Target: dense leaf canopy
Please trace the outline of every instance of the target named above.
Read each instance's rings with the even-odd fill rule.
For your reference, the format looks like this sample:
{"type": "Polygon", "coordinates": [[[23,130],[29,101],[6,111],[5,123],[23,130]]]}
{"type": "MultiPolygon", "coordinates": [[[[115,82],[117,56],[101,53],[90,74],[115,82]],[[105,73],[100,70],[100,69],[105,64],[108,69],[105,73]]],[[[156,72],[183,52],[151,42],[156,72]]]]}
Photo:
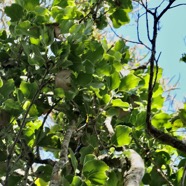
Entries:
{"type": "Polygon", "coordinates": [[[186,106],[175,113],[166,113],[163,109],[164,103],[166,99],[163,95],[164,91],[161,83],[163,70],[158,65],[158,56],[156,56],[156,41],[157,31],[156,27],[161,17],[173,5],[174,1],[165,1],[166,8],[158,14],[158,7],[148,11],[146,5],[142,2],[127,0],[109,0],[105,1],[97,0],[58,0],[42,2],[38,0],[16,0],[15,2],[5,7],[4,12],[10,20],[7,27],[1,29],[0,36],[0,165],[0,180],[2,184],[7,186],[24,185],[35,185],[39,186],[52,185],[91,186],[98,185],[113,186],[128,185],[128,174],[140,167],[140,172],[135,173],[140,176],[141,185],[177,185],[184,184],[186,146],[184,142],[184,136],[179,134],[184,131],[186,121],[186,106]],[[129,14],[137,3],[148,13],[153,16],[155,25],[151,42],[151,46],[146,46],[140,39],[137,43],[143,45],[150,50],[151,56],[147,65],[143,66],[137,61],[129,48],[125,39],[118,37],[112,41],[105,33],[112,27],[116,29],[130,22],[129,14]],[[134,158],[142,158],[137,163],[134,158]],[[143,161],[146,166],[143,171],[143,161]]]}

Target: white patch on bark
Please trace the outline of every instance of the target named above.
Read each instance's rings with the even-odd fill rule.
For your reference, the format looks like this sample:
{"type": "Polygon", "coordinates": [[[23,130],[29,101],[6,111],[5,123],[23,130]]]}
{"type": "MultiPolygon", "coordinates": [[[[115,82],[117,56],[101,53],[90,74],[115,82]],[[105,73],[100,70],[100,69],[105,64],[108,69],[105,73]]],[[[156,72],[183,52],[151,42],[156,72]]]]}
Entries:
{"type": "Polygon", "coordinates": [[[135,151],[131,149],[127,150],[129,151],[129,156],[127,157],[130,163],[130,168],[126,173],[125,171],[124,178],[124,186],[139,186],[142,179],[144,175],[145,171],[145,167],[144,162],[140,155],[135,151]]]}
{"type": "Polygon", "coordinates": [[[68,150],[69,144],[72,134],[74,131],[76,127],[76,123],[74,119],[72,122],[72,123],[68,124],[70,125],[66,132],[61,148],[61,152],[59,161],[56,162],[53,168],[50,184],[50,186],[63,186],[63,183],[61,183],[61,176],[62,178],[61,173],[62,169],[67,165],[68,161],[68,150]]]}

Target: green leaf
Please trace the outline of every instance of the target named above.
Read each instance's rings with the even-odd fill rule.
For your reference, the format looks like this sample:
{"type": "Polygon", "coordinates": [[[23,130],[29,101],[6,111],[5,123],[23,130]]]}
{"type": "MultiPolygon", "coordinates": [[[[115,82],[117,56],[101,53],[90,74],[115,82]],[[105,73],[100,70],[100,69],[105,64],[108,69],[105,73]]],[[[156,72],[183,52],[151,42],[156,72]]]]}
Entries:
{"type": "MultiPolygon", "coordinates": [[[[34,104],[33,103],[29,111],[29,115],[33,117],[35,116],[39,116],[39,113],[36,105],[34,104]]],[[[31,102],[27,100],[24,104],[23,107],[24,110],[27,110],[29,107],[31,103],[31,102]]]]}
{"type": "Polygon", "coordinates": [[[32,99],[38,88],[37,84],[34,82],[35,83],[31,83],[23,81],[22,81],[19,88],[20,88],[20,89],[26,98],[32,99]]]}
{"type": "Polygon", "coordinates": [[[103,60],[101,61],[97,64],[96,65],[96,73],[99,75],[111,76],[110,75],[113,68],[107,61],[103,60]]]}
{"type": "Polygon", "coordinates": [[[70,157],[73,168],[74,168],[74,173],[76,171],[78,164],[78,162],[76,158],[74,153],[71,148],[69,149],[70,153],[70,157]]]}
{"type": "Polygon", "coordinates": [[[14,90],[14,80],[12,79],[10,79],[5,82],[4,83],[2,87],[0,89],[0,94],[4,96],[6,98],[8,98],[10,95],[14,90]]]}
{"type": "Polygon", "coordinates": [[[162,128],[166,127],[167,129],[168,126],[171,127],[171,123],[167,121],[171,118],[170,117],[169,114],[165,113],[161,112],[163,113],[159,113],[154,116],[153,115],[152,122],[153,126],[157,127],[158,128],[162,128]]]}
{"type": "Polygon", "coordinates": [[[118,180],[118,179],[115,172],[113,170],[111,173],[110,171],[108,175],[109,179],[110,180],[108,180],[106,185],[109,186],[118,186],[118,182],[121,180],[118,180]]]}
{"type": "Polygon", "coordinates": [[[133,131],[132,130],[130,127],[122,125],[118,125],[117,127],[116,125],[115,132],[115,133],[113,137],[112,138],[113,143],[119,146],[120,147],[125,145],[129,145],[132,139],[131,135],[129,134],[133,131]]]}
{"type": "Polygon", "coordinates": [[[130,20],[128,16],[128,12],[127,14],[126,10],[122,9],[116,9],[116,10],[110,17],[110,18],[112,21],[114,27],[117,28],[118,28],[123,25],[129,22],[130,20]]]}
{"type": "Polygon", "coordinates": [[[52,44],[54,41],[54,28],[49,26],[44,26],[41,30],[41,35],[42,39],[40,40],[44,43],[43,44],[47,46],[52,44]]]}
{"type": "Polygon", "coordinates": [[[121,81],[120,85],[119,90],[124,91],[129,91],[133,89],[137,88],[138,85],[141,79],[134,75],[134,74],[130,74],[121,79],[121,81]]]}
{"type": "Polygon", "coordinates": [[[10,115],[18,116],[22,111],[20,104],[16,101],[15,101],[12,99],[7,99],[7,100],[3,102],[3,109],[10,112],[12,114],[10,115]]]}
{"type": "Polygon", "coordinates": [[[20,175],[15,175],[17,174],[13,175],[10,175],[8,178],[8,186],[12,186],[19,185],[21,180],[22,180],[22,176],[20,175]]]}
{"type": "Polygon", "coordinates": [[[78,74],[77,81],[77,83],[81,86],[85,86],[89,84],[90,82],[91,84],[92,79],[92,75],[90,74],[85,73],[81,72],[78,74]]]}
{"type": "Polygon", "coordinates": [[[0,78],[0,89],[3,85],[3,81],[1,77],[0,78]]]}
{"type": "Polygon", "coordinates": [[[50,181],[51,177],[52,169],[53,167],[49,165],[44,165],[46,166],[41,165],[43,166],[39,166],[36,171],[36,175],[37,173],[41,179],[44,179],[42,180],[46,182],[50,181]]]}
{"type": "Polygon", "coordinates": [[[156,97],[153,97],[152,100],[152,109],[157,109],[157,110],[162,108],[164,103],[165,98],[161,95],[160,95],[156,97]]]}
{"type": "Polygon", "coordinates": [[[20,5],[16,4],[15,5],[14,3],[10,6],[5,7],[5,13],[8,14],[6,15],[10,17],[12,22],[18,21],[22,18],[23,14],[24,14],[23,9],[20,5]]]}
{"type": "Polygon", "coordinates": [[[117,89],[119,86],[121,81],[120,80],[120,76],[118,72],[114,72],[111,76],[111,88],[110,86],[111,90],[117,89]]]}
{"type": "Polygon", "coordinates": [[[90,180],[92,184],[98,185],[102,185],[106,183],[107,178],[108,178],[106,173],[109,169],[109,168],[103,161],[97,160],[92,160],[88,161],[85,165],[84,163],[83,170],[83,174],[87,180],[90,180]]]}
{"type": "Polygon", "coordinates": [[[5,162],[0,162],[0,176],[2,177],[6,175],[6,170],[5,172],[6,168],[6,162],[4,161],[5,162]]]}
{"type": "Polygon", "coordinates": [[[83,147],[81,148],[80,153],[81,155],[80,160],[81,164],[83,164],[85,156],[88,154],[92,154],[94,152],[94,148],[92,146],[88,145],[89,146],[83,147]]]}
{"type": "Polygon", "coordinates": [[[54,91],[54,95],[60,98],[61,98],[65,97],[65,93],[63,89],[61,88],[55,88],[54,91]]]}
{"type": "MultiPolygon", "coordinates": [[[[173,123],[174,130],[175,129],[182,128],[183,127],[183,123],[181,119],[176,119],[173,123]]],[[[186,120],[185,119],[185,121],[186,121],[186,120]]]]}
{"type": "Polygon", "coordinates": [[[27,35],[29,32],[29,28],[30,30],[31,25],[30,21],[26,20],[26,21],[21,22],[17,25],[16,29],[16,33],[22,35],[27,35]]]}
{"type": "Polygon", "coordinates": [[[87,154],[84,159],[83,165],[84,164],[85,166],[86,163],[95,159],[95,155],[91,154],[87,154]]]}
{"type": "Polygon", "coordinates": [[[39,6],[39,0],[26,0],[24,3],[24,8],[30,11],[34,10],[35,9],[38,4],[39,6]]]}
{"type": "Polygon", "coordinates": [[[72,182],[70,186],[82,186],[82,179],[78,176],[74,176],[72,182]]]}
{"type": "Polygon", "coordinates": [[[38,186],[48,186],[48,182],[46,182],[42,179],[41,178],[37,178],[35,182],[34,183],[38,186]]]}
{"type": "Polygon", "coordinates": [[[186,123],[186,109],[180,109],[179,112],[179,116],[185,127],[186,123]]]}
{"type": "Polygon", "coordinates": [[[129,108],[129,106],[130,106],[128,102],[124,102],[120,99],[115,99],[113,100],[112,101],[112,106],[116,107],[125,108],[129,108]]]}

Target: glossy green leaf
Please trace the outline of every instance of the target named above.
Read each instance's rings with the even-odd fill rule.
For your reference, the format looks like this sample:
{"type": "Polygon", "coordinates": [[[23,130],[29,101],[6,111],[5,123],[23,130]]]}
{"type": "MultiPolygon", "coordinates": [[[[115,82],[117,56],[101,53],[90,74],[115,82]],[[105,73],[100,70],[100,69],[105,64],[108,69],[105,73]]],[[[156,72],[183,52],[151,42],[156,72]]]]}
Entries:
{"type": "Polygon", "coordinates": [[[113,137],[112,138],[113,143],[120,147],[125,145],[129,145],[132,139],[132,138],[130,134],[132,131],[133,130],[129,127],[124,125],[118,125],[117,127],[116,125],[115,132],[115,133],[113,137]]]}
{"type": "Polygon", "coordinates": [[[46,182],[41,178],[37,178],[35,182],[34,183],[38,186],[48,186],[48,182],[46,182]]]}
{"type": "Polygon", "coordinates": [[[116,107],[125,108],[129,108],[129,106],[130,106],[128,102],[124,102],[120,99],[115,99],[113,100],[112,101],[112,106],[116,107]]]}
{"type": "MultiPolygon", "coordinates": [[[[31,104],[33,105],[31,106],[29,111],[29,115],[33,117],[34,116],[39,116],[39,113],[36,105],[35,104],[31,104]]],[[[23,109],[26,110],[28,109],[31,103],[30,101],[26,101],[23,106],[23,109]]]]}
{"type": "Polygon", "coordinates": [[[152,119],[152,123],[155,127],[159,128],[166,127],[167,124],[169,124],[171,128],[171,126],[170,122],[168,123],[169,118],[170,120],[170,116],[166,113],[159,113],[155,115],[154,115],[152,119]]]}
{"type": "Polygon", "coordinates": [[[85,166],[86,163],[90,161],[95,160],[95,155],[91,154],[87,154],[84,159],[83,165],[84,164],[85,166]]]}
{"type": "Polygon", "coordinates": [[[120,85],[119,90],[124,91],[129,91],[133,89],[137,88],[138,85],[141,79],[134,75],[134,74],[130,74],[126,76],[121,79],[121,81],[120,85]]]}
{"type": "Polygon", "coordinates": [[[5,7],[5,13],[8,14],[6,15],[10,17],[12,22],[19,21],[22,17],[24,14],[23,9],[20,5],[16,4],[12,3],[14,4],[10,4],[12,5],[10,6],[5,7]]]}
{"type": "Polygon", "coordinates": [[[182,128],[183,127],[183,123],[181,119],[176,119],[173,123],[174,130],[175,129],[182,128]]]}
{"type": "Polygon", "coordinates": [[[118,28],[123,25],[129,22],[130,20],[126,11],[127,10],[121,9],[116,9],[116,10],[110,17],[112,21],[114,27],[117,28],[118,28]]]}
{"type": "Polygon", "coordinates": [[[100,61],[96,66],[96,73],[99,75],[104,75],[109,76],[111,74],[112,68],[112,67],[107,61],[103,60],[104,61],[100,61]]]}
{"type": "Polygon", "coordinates": [[[78,176],[74,176],[72,181],[71,186],[82,186],[82,179],[78,176]]]}
{"type": "Polygon", "coordinates": [[[92,161],[88,161],[85,165],[84,163],[83,170],[83,175],[84,175],[86,179],[90,180],[92,184],[101,185],[102,185],[106,182],[107,178],[107,174],[106,173],[109,169],[109,168],[103,161],[97,160],[90,160],[92,161]]]}
{"type": "Polygon", "coordinates": [[[0,89],[3,85],[3,81],[1,77],[0,78],[0,89]]]}
{"type": "Polygon", "coordinates": [[[163,106],[165,98],[161,95],[160,95],[156,97],[153,97],[152,100],[152,108],[155,109],[161,109],[163,106]]]}
{"type": "Polygon", "coordinates": [[[179,112],[179,116],[183,124],[186,125],[186,109],[180,109],[179,112]]]}
{"type": "Polygon", "coordinates": [[[33,97],[36,92],[38,88],[37,84],[34,82],[35,83],[30,83],[23,81],[22,81],[20,85],[20,89],[24,95],[25,97],[29,98],[33,98],[33,97]]]}
{"type": "Polygon", "coordinates": [[[117,89],[119,87],[120,83],[120,77],[119,73],[116,72],[112,74],[111,77],[111,88],[110,86],[111,90],[117,89]]]}

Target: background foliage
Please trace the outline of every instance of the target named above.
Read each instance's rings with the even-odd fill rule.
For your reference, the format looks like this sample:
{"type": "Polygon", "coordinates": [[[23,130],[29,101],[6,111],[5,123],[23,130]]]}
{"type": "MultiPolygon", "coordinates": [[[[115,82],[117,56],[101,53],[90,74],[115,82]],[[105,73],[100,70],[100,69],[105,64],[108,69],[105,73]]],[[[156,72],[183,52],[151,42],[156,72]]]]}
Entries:
{"type": "MultiPolygon", "coordinates": [[[[132,10],[132,2],[128,0],[105,1],[95,0],[84,1],[80,0],[56,0],[47,3],[36,0],[17,0],[5,9],[5,13],[11,19],[8,23],[8,29],[2,29],[0,35],[0,133],[0,176],[2,185],[48,185],[51,180],[56,162],[60,162],[64,155],[68,156],[68,161],[60,172],[62,181],[65,186],[96,185],[117,186],[124,185],[123,173],[129,169],[127,158],[129,154],[128,149],[133,149],[140,154],[144,161],[146,169],[141,185],[177,185],[184,182],[182,178],[185,171],[185,153],[162,143],[147,133],[146,126],[146,114],[147,110],[150,67],[140,68],[140,62],[135,62],[126,41],[121,38],[111,42],[103,33],[110,23],[115,29],[129,23],[129,14],[132,10]],[[57,83],[57,78],[61,79],[62,83],[57,83]],[[52,158],[45,158],[50,153],[52,158]],[[51,123],[48,127],[47,122],[51,123]]],[[[163,111],[163,107],[165,99],[160,81],[162,77],[162,69],[157,66],[158,71],[154,88],[151,107],[151,121],[154,127],[179,139],[184,141],[184,136],[180,134],[186,124],[186,105],[176,113],[170,114],[163,111]]]]}

